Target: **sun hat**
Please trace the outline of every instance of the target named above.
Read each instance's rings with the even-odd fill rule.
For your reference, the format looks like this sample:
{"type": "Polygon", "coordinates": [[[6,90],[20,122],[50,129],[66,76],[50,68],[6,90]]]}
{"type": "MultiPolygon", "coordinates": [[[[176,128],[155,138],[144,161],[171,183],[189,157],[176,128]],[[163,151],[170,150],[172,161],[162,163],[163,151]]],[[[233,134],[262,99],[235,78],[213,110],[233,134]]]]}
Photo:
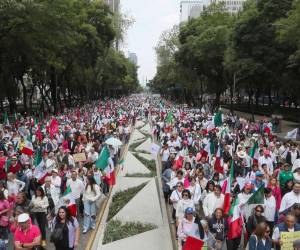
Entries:
{"type": "Polygon", "coordinates": [[[19,215],[18,218],[18,223],[23,223],[29,220],[30,218],[28,214],[27,213],[23,213],[19,215]]]}

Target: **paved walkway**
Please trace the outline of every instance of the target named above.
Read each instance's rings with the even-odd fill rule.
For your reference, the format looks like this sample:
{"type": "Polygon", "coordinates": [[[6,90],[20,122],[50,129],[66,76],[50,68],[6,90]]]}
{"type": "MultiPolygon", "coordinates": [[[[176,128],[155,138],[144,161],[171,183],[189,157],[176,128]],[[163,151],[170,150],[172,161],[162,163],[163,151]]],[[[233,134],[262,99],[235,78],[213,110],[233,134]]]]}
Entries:
{"type": "MultiPolygon", "coordinates": [[[[117,250],[121,249],[140,250],[173,250],[172,243],[167,216],[166,210],[160,190],[159,181],[158,177],[147,178],[141,177],[127,177],[126,174],[146,174],[150,172],[148,168],[133,155],[133,152],[125,152],[125,158],[124,168],[119,171],[117,178],[117,184],[113,189],[108,204],[110,204],[112,199],[113,194],[119,191],[126,190],[131,187],[135,187],[143,183],[147,183],[144,188],[139,191],[112,219],[117,219],[124,223],[127,222],[134,222],[149,223],[155,225],[155,229],[136,235],[110,243],[102,245],[103,238],[105,229],[109,206],[108,205],[103,217],[92,248],[94,250],[117,250]]],[[[151,134],[151,129],[149,123],[137,122],[137,126],[130,139],[130,144],[139,140],[143,134],[151,134]]],[[[147,160],[155,159],[150,153],[152,143],[150,137],[143,143],[134,149],[135,153],[140,151],[139,156],[147,160]]]]}

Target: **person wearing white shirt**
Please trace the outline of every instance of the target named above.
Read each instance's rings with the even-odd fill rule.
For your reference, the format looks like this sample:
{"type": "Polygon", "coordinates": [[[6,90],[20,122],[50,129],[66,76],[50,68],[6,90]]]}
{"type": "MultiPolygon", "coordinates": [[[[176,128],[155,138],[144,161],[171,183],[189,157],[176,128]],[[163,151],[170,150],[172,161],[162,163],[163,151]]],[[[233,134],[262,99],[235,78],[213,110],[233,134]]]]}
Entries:
{"type": "Polygon", "coordinates": [[[270,152],[269,150],[265,150],[263,156],[259,157],[258,162],[259,168],[262,169],[262,165],[265,164],[266,164],[270,174],[273,174],[273,162],[270,156],[270,152]]]}
{"type": "Polygon", "coordinates": [[[170,150],[168,149],[168,145],[166,144],[164,144],[162,149],[160,151],[161,158],[163,169],[165,166],[165,165],[169,158],[170,154],[170,150]]]}
{"type": "Polygon", "coordinates": [[[7,176],[7,184],[8,196],[16,196],[19,192],[23,191],[25,187],[25,183],[17,179],[16,180],[15,174],[11,173],[8,173],[7,176]]]}
{"type": "Polygon", "coordinates": [[[98,152],[95,152],[95,148],[93,146],[90,150],[90,152],[88,154],[88,160],[90,163],[94,163],[98,158],[99,155],[98,152]]]}
{"type": "Polygon", "coordinates": [[[209,193],[205,198],[203,202],[203,207],[204,215],[207,217],[211,217],[216,208],[223,208],[224,204],[224,194],[221,193],[221,187],[218,185],[217,184],[214,188],[214,192],[209,193]]]}
{"type": "Polygon", "coordinates": [[[79,210],[80,196],[83,192],[84,188],[84,184],[81,180],[77,178],[77,173],[76,171],[72,171],[72,173],[71,178],[67,180],[66,186],[71,188],[71,192],[72,196],[75,200],[76,205],[77,209],[78,212],[79,210]]]}
{"type": "Polygon", "coordinates": [[[176,212],[176,219],[177,225],[179,224],[184,217],[185,211],[188,207],[190,207],[194,210],[195,210],[194,203],[192,199],[191,200],[191,195],[189,190],[186,189],[182,191],[182,199],[179,200],[177,205],[176,212]]]}
{"type": "Polygon", "coordinates": [[[295,203],[300,203],[300,183],[295,183],[293,187],[293,190],[289,192],[284,195],[281,201],[281,205],[279,211],[279,212],[283,212],[285,210],[289,208],[295,203]]]}
{"type": "Polygon", "coordinates": [[[57,169],[53,169],[52,171],[51,180],[51,184],[53,184],[56,189],[57,193],[60,194],[61,192],[61,178],[62,177],[58,176],[58,171],[57,169]]]}
{"type": "Polygon", "coordinates": [[[179,200],[183,199],[182,198],[183,184],[183,182],[178,182],[176,185],[176,189],[171,193],[170,200],[173,206],[172,217],[174,221],[176,218],[176,211],[179,200]]]}
{"type": "Polygon", "coordinates": [[[189,185],[188,190],[189,190],[191,194],[191,198],[193,201],[196,208],[199,207],[199,202],[202,194],[200,184],[196,182],[196,177],[191,177],[190,183],[190,187],[189,185]]]}
{"type": "Polygon", "coordinates": [[[272,233],[274,225],[276,210],[276,202],[275,198],[272,194],[272,190],[270,188],[266,188],[265,191],[264,208],[264,215],[268,224],[272,233]]]}

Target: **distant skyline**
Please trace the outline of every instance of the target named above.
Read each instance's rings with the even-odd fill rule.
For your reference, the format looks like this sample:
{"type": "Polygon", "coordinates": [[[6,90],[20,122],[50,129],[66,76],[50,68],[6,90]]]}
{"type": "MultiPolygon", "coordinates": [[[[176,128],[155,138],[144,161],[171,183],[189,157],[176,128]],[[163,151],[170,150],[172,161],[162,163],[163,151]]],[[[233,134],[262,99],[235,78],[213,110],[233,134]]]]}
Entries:
{"type": "Polygon", "coordinates": [[[129,51],[137,54],[139,70],[138,73],[141,84],[145,84],[146,79],[151,80],[155,75],[157,62],[154,48],[157,44],[160,36],[162,32],[173,27],[175,24],[179,24],[180,18],[180,0],[121,0],[121,11],[135,20],[134,24],[128,29],[123,50],[126,56],[129,51]]]}

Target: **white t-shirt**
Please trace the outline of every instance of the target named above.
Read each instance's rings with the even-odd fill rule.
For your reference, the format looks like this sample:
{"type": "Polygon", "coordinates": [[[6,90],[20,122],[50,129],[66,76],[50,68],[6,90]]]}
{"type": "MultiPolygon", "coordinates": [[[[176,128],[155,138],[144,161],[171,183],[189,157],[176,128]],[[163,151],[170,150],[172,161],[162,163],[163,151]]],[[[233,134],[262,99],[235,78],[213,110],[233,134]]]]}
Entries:
{"type": "Polygon", "coordinates": [[[179,190],[175,190],[171,193],[170,200],[173,201],[173,208],[176,210],[177,209],[178,201],[182,199],[182,192],[177,191],[179,190]]]}
{"type": "Polygon", "coordinates": [[[168,159],[170,154],[170,150],[168,149],[161,149],[162,159],[163,162],[166,162],[168,159]]]}
{"type": "Polygon", "coordinates": [[[76,199],[80,198],[80,194],[82,194],[84,189],[84,185],[82,181],[78,179],[77,178],[74,182],[72,179],[68,179],[66,185],[67,187],[70,186],[73,198],[76,199]]]}
{"type": "Polygon", "coordinates": [[[294,191],[289,191],[291,192],[286,193],[283,197],[281,201],[281,205],[279,211],[279,212],[283,212],[285,210],[289,208],[295,203],[300,203],[300,193],[298,194],[294,193],[294,191]]]}

